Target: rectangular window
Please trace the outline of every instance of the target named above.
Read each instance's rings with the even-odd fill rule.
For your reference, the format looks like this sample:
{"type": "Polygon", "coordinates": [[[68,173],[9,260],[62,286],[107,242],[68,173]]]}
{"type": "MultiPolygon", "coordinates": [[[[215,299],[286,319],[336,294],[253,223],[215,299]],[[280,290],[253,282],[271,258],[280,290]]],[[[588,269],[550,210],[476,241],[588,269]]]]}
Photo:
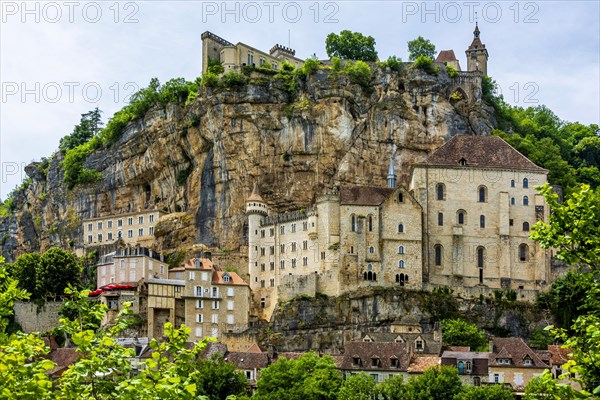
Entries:
{"type": "Polygon", "coordinates": [[[439,212],[441,213],[438,213],[438,224],[439,226],[443,226],[443,213],[439,212]]]}
{"type": "Polygon", "coordinates": [[[190,271],[189,274],[189,280],[194,280],[195,278],[195,273],[194,271],[190,271]]]}
{"type": "Polygon", "coordinates": [[[291,267],[294,268],[296,267],[296,258],[292,258],[294,259],[291,259],[291,267]]]}
{"type": "Polygon", "coordinates": [[[107,239],[110,240],[114,239],[113,238],[113,234],[112,233],[108,233],[107,235],[107,239]]]}
{"type": "Polygon", "coordinates": [[[285,244],[281,244],[280,247],[280,252],[281,254],[285,253],[285,244]]]}
{"type": "Polygon", "coordinates": [[[274,228],[270,228],[270,236],[273,237],[274,235],[274,228]]]}
{"type": "Polygon", "coordinates": [[[93,227],[92,223],[88,223],[87,227],[88,225],[88,231],[90,231],[94,228],[93,227]]]}
{"type": "Polygon", "coordinates": [[[296,252],[296,242],[293,242],[291,245],[291,250],[292,252],[296,252]]]}
{"type": "Polygon", "coordinates": [[[303,222],[303,231],[307,231],[308,229],[308,222],[303,222]]]}
{"type": "Polygon", "coordinates": [[[128,219],[128,224],[129,226],[133,224],[133,219],[134,218],[130,217],[128,219]]]}
{"type": "Polygon", "coordinates": [[[203,335],[202,327],[196,327],[195,332],[195,334],[197,338],[201,338],[203,335]]]}
{"type": "Polygon", "coordinates": [[[212,314],[212,323],[214,324],[218,323],[218,314],[212,314]]]}
{"type": "Polygon", "coordinates": [[[261,272],[265,272],[266,270],[265,263],[261,263],[261,272]]]}
{"type": "Polygon", "coordinates": [[[149,235],[154,235],[154,227],[149,227],[149,235]]]}
{"type": "Polygon", "coordinates": [[[117,222],[117,226],[120,227],[122,227],[123,223],[122,219],[119,219],[117,222]]]}
{"type": "Polygon", "coordinates": [[[232,315],[227,315],[227,324],[231,324],[230,325],[234,324],[234,316],[232,315]]]}
{"type": "Polygon", "coordinates": [[[260,254],[261,252],[261,256],[265,256],[266,254],[266,249],[263,247],[261,247],[260,254]]]}
{"type": "Polygon", "coordinates": [[[270,262],[270,270],[272,271],[276,268],[274,267],[275,263],[274,262],[270,262]]]}
{"type": "MultiPolygon", "coordinates": [[[[203,309],[204,304],[203,301],[204,300],[196,300],[196,309],[203,309]]],[[[178,288],[177,286],[176,288],[178,288]]]]}
{"type": "Polygon", "coordinates": [[[274,246],[270,246],[270,255],[274,255],[274,246]]]}
{"type": "Polygon", "coordinates": [[[138,236],[143,236],[143,230],[144,232],[143,228],[139,228],[138,231],[138,236]]]}
{"type": "Polygon", "coordinates": [[[102,222],[98,222],[97,225],[98,229],[101,230],[103,225],[103,224],[102,222]]]}
{"type": "Polygon", "coordinates": [[[282,260],[280,262],[280,269],[284,269],[285,267],[285,262],[286,261],[282,260]]]}
{"type": "Polygon", "coordinates": [[[261,230],[261,238],[264,238],[265,236],[265,230],[263,230],[265,229],[261,230]]]}
{"type": "Polygon", "coordinates": [[[309,241],[305,240],[303,242],[303,250],[308,250],[308,242],[309,241]]]}
{"type": "Polygon", "coordinates": [[[138,224],[143,224],[144,218],[143,216],[139,216],[138,219],[138,224]]]}
{"type": "Polygon", "coordinates": [[[111,220],[107,222],[107,226],[109,229],[112,228],[112,220],[111,220]]]}
{"type": "Polygon", "coordinates": [[[303,257],[303,265],[306,266],[308,265],[308,257],[303,257]]]}
{"type": "Polygon", "coordinates": [[[281,225],[283,226],[280,226],[280,233],[281,235],[285,234],[285,226],[281,225]]]}
{"type": "Polygon", "coordinates": [[[90,244],[93,240],[93,239],[92,235],[88,235],[88,241],[90,244]]]}
{"type": "Polygon", "coordinates": [[[102,242],[102,234],[98,234],[97,237],[99,242],[102,242]]]}
{"type": "Polygon", "coordinates": [[[149,216],[149,222],[152,223],[154,222],[154,216],[155,215],[151,214],[149,216]]]}
{"type": "Polygon", "coordinates": [[[232,310],[234,309],[234,301],[230,300],[228,301],[227,302],[227,310],[231,311],[232,310]]]}
{"type": "Polygon", "coordinates": [[[273,287],[275,286],[275,280],[276,279],[272,278],[270,280],[270,286],[273,287]]]}
{"type": "Polygon", "coordinates": [[[203,296],[203,287],[201,286],[195,286],[194,288],[194,292],[196,297],[200,297],[203,296]]]}
{"type": "Polygon", "coordinates": [[[261,288],[264,288],[265,286],[265,280],[261,280],[260,283],[261,288]]]}
{"type": "Polygon", "coordinates": [[[132,282],[136,282],[136,271],[137,270],[134,269],[130,270],[130,279],[128,279],[132,282]]]}
{"type": "Polygon", "coordinates": [[[196,314],[196,322],[199,323],[203,323],[203,314],[196,314]]]}
{"type": "Polygon", "coordinates": [[[128,238],[132,238],[133,236],[133,230],[128,230],[128,238]]]}
{"type": "Polygon", "coordinates": [[[326,258],[326,254],[325,252],[321,252],[321,260],[325,260],[326,258]]]}
{"type": "Polygon", "coordinates": [[[219,309],[219,302],[218,300],[214,300],[212,304],[212,309],[215,310],[219,309]]]}
{"type": "Polygon", "coordinates": [[[291,224],[291,232],[294,233],[296,232],[296,224],[291,224]]]}
{"type": "Polygon", "coordinates": [[[233,297],[234,295],[234,288],[227,288],[227,296],[229,297],[233,297]]]}

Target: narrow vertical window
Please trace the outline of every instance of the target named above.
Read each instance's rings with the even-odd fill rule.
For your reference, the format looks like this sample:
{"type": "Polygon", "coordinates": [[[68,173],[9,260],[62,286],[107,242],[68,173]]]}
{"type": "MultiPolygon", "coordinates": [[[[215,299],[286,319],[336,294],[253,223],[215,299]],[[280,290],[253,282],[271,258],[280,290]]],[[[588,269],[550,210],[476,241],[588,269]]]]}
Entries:
{"type": "Polygon", "coordinates": [[[485,228],[485,217],[484,215],[480,215],[480,228],[485,228]]]}
{"type": "Polygon", "coordinates": [[[443,226],[443,213],[439,212],[438,215],[438,224],[439,226],[443,226]]]}

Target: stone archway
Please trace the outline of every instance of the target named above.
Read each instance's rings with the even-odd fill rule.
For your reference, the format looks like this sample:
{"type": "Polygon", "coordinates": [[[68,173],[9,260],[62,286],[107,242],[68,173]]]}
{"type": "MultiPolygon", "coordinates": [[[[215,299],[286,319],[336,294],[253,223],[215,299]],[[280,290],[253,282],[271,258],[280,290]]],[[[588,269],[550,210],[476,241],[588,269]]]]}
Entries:
{"type": "Polygon", "coordinates": [[[470,100],[463,88],[459,86],[455,87],[451,93],[449,100],[451,104],[455,104],[459,102],[464,100],[468,102],[470,100]]]}

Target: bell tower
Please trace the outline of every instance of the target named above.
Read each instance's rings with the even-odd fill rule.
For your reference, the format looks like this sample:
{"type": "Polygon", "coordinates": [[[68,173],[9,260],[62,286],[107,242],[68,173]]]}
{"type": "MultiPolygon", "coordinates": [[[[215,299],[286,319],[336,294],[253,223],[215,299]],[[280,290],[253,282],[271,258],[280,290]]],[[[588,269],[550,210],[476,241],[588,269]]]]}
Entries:
{"type": "Polygon", "coordinates": [[[480,31],[476,20],[476,25],[474,33],[474,38],[470,46],[466,51],[467,61],[467,71],[481,71],[485,77],[487,75],[487,64],[489,56],[488,52],[485,46],[480,39],[480,31]]]}

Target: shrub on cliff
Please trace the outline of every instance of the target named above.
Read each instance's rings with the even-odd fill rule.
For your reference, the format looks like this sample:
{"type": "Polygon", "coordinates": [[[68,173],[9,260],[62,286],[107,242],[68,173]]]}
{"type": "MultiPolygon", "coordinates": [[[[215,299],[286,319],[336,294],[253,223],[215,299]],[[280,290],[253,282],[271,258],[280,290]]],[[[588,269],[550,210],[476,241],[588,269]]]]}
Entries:
{"type": "Polygon", "coordinates": [[[302,67],[302,73],[307,76],[311,75],[316,72],[319,68],[320,63],[319,62],[316,58],[317,57],[311,57],[307,59],[306,58],[305,62],[302,67]]]}
{"type": "Polygon", "coordinates": [[[372,71],[368,64],[362,61],[358,61],[355,63],[347,63],[344,70],[348,75],[351,81],[364,87],[368,87],[370,81],[372,76],[372,71]]]}
{"type": "Polygon", "coordinates": [[[375,49],[375,39],[371,36],[366,36],[361,33],[347,30],[342,30],[339,35],[332,33],[329,34],[326,39],[326,50],[329,57],[338,57],[343,59],[369,61],[377,61],[377,53],[375,49]]]}
{"type": "Polygon", "coordinates": [[[246,83],[246,78],[241,74],[235,71],[229,71],[221,77],[221,82],[222,86],[226,88],[230,88],[242,86],[246,83]]]}
{"type": "Polygon", "coordinates": [[[417,58],[412,67],[420,69],[426,72],[431,75],[437,75],[438,71],[437,67],[434,65],[432,59],[426,56],[421,55],[417,58]]]}

